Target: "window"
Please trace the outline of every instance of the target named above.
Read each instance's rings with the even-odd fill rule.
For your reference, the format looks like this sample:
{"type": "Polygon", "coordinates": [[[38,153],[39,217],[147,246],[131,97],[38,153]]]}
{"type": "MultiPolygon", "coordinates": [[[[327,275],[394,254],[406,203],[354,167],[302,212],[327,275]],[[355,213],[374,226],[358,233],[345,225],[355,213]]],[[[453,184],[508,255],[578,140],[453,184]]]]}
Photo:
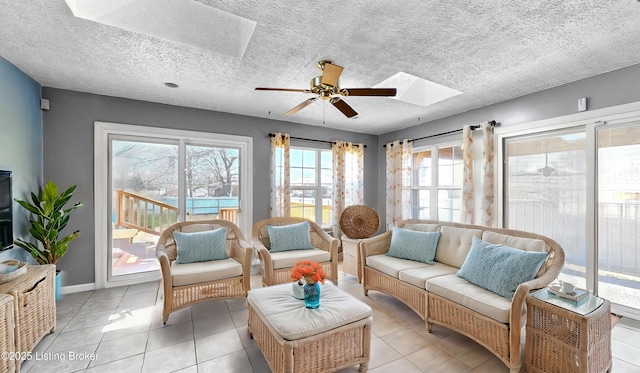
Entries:
{"type": "Polygon", "coordinates": [[[413,172],[411,186],[412,192],[411,196],[412,218],[451,221],[460,221],[463,177],[463,168],[462,149],[461,145],[437,145],[428,147],[416,148],[413,154],[413,172]]]}
{"type": "Polygon", "coordinates": [[[291,147],[290,154],[291,214],[294,217],[303,217],[313,221],[324,227],[330,227],[332,223],[332,207],[331,198],[332,176],[332,154],[330,150],[291,147]]]}

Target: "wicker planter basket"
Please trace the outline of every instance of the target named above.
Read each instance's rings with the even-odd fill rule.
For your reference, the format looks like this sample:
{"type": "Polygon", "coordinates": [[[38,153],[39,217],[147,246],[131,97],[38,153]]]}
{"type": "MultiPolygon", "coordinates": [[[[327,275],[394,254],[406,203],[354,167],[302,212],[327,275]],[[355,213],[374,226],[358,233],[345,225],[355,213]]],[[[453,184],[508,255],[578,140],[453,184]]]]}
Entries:
{"type": "Polygon", "coordinates": [[[379,216],[375,210],[365,205],[353,205],[345,208],[340,217],[340,227],[343,233],[348,237],[354,239],[361,239],[371,237],[378,230],[380,223],[379,216]]]}

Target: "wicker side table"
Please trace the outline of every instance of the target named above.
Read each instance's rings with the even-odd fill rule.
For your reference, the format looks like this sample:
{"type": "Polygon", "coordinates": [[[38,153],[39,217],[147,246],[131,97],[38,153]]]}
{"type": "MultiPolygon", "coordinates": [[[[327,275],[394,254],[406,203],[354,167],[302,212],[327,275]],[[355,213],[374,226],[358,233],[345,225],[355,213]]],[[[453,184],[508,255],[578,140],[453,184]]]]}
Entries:
{"type": "MultiPolygon", "coordinates": [[[[14,325],[13,302],[13,297],[6,294],[0,294],[0,352],[6,352],[10,353],[15,352],[14,325]]],[[[0,372],[15,372],[15,360],[9,356],[6,358],[0,358],[0,372]]]]}
{"type": "Polygon", "coordinates": [[[358,282],[362,282],[361,265],[361,260],[359,250],[359,243],[362,239],[353,239],[345,236],[341,238],[343,255],[343,262],[342,269],[345,274],[353,275],[357,277],[358,282]]]}
{"type": "MultiPolygon", "coordinates": [[[[0,285],[0,294],[9,294],[13,296],[13,309],[15,328],[15,351],[19,353],[30,352],[46,334],[53,332],[56,321],[56,316],[54,295],[55,281],[55,265],[28,265],[27,272],[23,275],[13,280],[0,285]]],[[[16,371],[18,371],[22,361],[16,361],[16,371]]]]}
{"type": "Polygon", "coordinates": [[[591,294],[583,304],[578,306],[549,294],[546,288],[526,297],[527,317],[524,371],[529,372],[591,372],[598,373],[610,371],[612,363],[611,352],[611,329],[610,302],[591,294]]]}

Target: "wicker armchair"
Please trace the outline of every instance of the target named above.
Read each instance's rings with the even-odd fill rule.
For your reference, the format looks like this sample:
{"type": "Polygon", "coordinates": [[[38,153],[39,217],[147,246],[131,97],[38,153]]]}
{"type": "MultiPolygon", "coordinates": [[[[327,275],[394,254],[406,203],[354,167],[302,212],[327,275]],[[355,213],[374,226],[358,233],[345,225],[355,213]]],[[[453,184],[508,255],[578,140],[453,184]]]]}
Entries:
{"type": "Polygon", "coordinates": [[[330,236],[317,224],[304,218],[286,217],[275,217],[258,221],[252,228],[252,239],[253,245],[263,265],[263,277],[262,281],[263,287],[292,281],[290,275],[294,265],[299,260],[309,259],[317,262],[322,266],[327,278],[337,285],[338,281],[338,240],[330,236]],[[310,233],[311,244],[316,248],[312,250],[297,250],[273,253],[270,252],[270,243],[267,226],[280,226],[300,223],[308,220],[311,228],[310,233]],[[329,253],[328,259],[323,260],[318,258],[327,256],[323,251],[329,253]]]}
{"type": "Polygon", "coordinates": [[[215,299],[246,297],[250,287],[251,246],[244,238],[239,228],[233,223],[223,220],[208,220],[204,221],[196,221],[180,222],[172,225],[165,230],[160,237],[156,249],[156,254],[161,266],[164,292],[163,321],[166,325],[170,313],[199,302],[215,299]],[[177,248],[173,235],[174,231],[189,233],[217,229],[223,227],[227,228],[227,251],[230,259],[184,264],[174,263],[177,256],[177,248]],[[234,273],[233,277],[228,277],[230,272],[234,273]]]}

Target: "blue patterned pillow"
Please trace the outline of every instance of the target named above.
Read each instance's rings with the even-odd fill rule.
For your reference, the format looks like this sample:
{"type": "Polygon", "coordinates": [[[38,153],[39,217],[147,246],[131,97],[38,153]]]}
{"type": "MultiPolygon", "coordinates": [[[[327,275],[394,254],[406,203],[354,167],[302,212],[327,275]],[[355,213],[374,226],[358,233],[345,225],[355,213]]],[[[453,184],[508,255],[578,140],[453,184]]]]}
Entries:
{"type": "Polygon", "coordinates": [[[534,279],[542,265],[547,258],[547,253],[526,251],[498,244],[492,244],[473,237],[471,249],[457,275],[466,280],[509,299],[513,297],[518,286],[522,283],[534,279]]]}
{"type": "Polygon", "coordinates": [[[438,243],[441,233],[439,232],[424,232],[398,228],[393,228],[390,247],[386,255],[399,258],[423,262],[429,264],[435,264],[434,260],[438,243]]]}
{"type": "Polygon", "coordinates": [[[226,249],[227,228],[223,228],[191,233],[183,233],[176,230],[173,234],[177,247],[177,253],[176,263],[181,264],[225,259],[229,258],[226,249]]]}
{"type": "Polygon", "coordinates": [[[314,249],[310,241],[310,224],[306,222],[281,226],[267,226],[270,242],[270,252],[278,252],[294,250],[314,249]]]}

